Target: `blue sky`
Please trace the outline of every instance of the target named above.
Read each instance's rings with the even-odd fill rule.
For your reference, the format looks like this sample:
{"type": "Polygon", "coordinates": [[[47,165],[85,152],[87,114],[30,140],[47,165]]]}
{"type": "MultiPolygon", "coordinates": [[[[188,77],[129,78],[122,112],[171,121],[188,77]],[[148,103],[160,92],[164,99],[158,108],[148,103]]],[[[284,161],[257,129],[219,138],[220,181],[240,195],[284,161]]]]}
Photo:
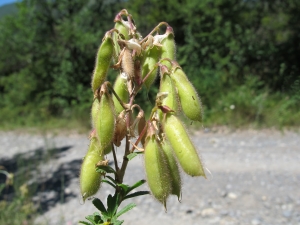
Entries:
{"type": "Polygon", "coordinates": [[[0,0],[0,6],[11,3],[18,1],[16,0],[0,0]]]}

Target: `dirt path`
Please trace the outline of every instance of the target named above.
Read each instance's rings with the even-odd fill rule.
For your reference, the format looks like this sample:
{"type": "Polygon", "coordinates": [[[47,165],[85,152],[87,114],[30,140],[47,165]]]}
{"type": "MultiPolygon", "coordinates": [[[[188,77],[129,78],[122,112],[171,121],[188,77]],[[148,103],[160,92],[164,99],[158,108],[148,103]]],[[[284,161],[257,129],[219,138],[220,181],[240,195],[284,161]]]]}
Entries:
{"type": "MultiPolygon", "coordinates": [[[[171,197],[168,202],[168,212],[150,196],[140,197],[134,200],[138,206],[130,212],[122,217],[127,225],[170,224],[174,225],[191,224],[243,224],[247,225],[272,224],[300,224],[300,134],[293,132],[282,133],[270,130],[258,131],[247,130],[238,132],[224,132],[218,133],[201,131],[194,133],[193,140],[199,151],[206,166],[212,174],[207,179],[184,176],[184,185],[182,203],[178,202],[176,198],[171,197]]],[[[48,224],[78,224],[78,220],[83,220],[85,215],[92,214],[95,210],[90,201],[80,205],[78,181],[78,176],[81,160],[85,153],[88,145],[88,140],[86,136],[80,135],[41,136],[25,134],[18,134],[14,132],[0,132],[0,164],[12,170],[17,167],[18,161],[23,160],[28,165],[35,165],[35,174],[38,178],[38,182],[34,179],[29,181],[36,189],[35,202],[39,202],[44,214],[37,219],[37,223],[48,224]]],[[[130,163],[125,179],[129,184],[145,177],[142,157],[135,157],[130,163]]],[[[112,191],[104,184],[97,196],[104,200],[105,196],[112,191]]],[[[117,154],[121,156],[121,147],[117,154]]],[[[140,189],[148,189],[146,185],[140,189]]]]}

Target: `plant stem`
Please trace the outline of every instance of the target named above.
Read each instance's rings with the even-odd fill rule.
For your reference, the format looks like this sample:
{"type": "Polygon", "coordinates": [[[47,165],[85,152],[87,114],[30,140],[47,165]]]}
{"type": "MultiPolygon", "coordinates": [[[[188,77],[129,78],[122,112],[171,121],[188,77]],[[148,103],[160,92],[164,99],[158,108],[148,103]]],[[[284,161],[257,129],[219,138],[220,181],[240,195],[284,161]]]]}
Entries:
{"type": "Polygon", "coordinates": [[[112,142],[112,149],[114,160],[115,168],[116,172],[115,177],[116,181],[119,182],[119,178],[118,173],[119,169],[117,161],[117,159],[115,151],[114,145],[112,142]]]}
{"type": "Polygon", "coordinates": [[[127,134],[126,136],[126,143],[125,150],[123,158],[123,162],[121,168],[118,172],[119,182],[122,183],[123,181],[123,180],[129,159],[127,157],[129,153],[130,155],[129,146],[129,138],[127,134]]]}

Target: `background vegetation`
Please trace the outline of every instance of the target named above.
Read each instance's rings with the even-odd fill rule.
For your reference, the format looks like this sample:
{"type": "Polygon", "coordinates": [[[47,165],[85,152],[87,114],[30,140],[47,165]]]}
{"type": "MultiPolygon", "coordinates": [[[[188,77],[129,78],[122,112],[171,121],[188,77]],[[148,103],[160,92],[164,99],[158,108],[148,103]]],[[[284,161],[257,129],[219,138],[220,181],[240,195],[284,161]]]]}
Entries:
{"type": "MultiPolygon", "coordinates": [[[[204,125],[224,125],[241,126],[250,125],[283,127],[284,126],[300,126],[300,2],[296,0],[262,0],[258,1],[242,0],[146,0],[111,1],[101,0],[55,0],[51,1],[25,0],[17,4],[17,12],[0,18],[0,123],[2,128],[16,126],[36,126],[40,124],[53,124],[70,127],[75,126],[89,127],[89,110],[91,103],[90,78],[93,70],[96,52],[105,31],[113,27],[113,16],[123,8],[127,8],[138,23],[138,27],[145,36],[159,21],[166,21],[174,28],[178,54],[178,60],[198,90],[204,106],[204,125]]],[[[154,95],[149,92],[138,99],[146,105],[151,103],[154,95]]]]}

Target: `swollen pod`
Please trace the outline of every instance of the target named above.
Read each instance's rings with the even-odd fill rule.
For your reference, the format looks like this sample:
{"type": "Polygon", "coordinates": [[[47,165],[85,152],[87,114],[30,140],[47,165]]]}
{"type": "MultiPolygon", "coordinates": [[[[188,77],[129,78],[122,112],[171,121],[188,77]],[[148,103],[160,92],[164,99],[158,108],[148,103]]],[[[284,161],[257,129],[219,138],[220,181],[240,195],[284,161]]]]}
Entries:
{"type": "Polygon", "coordinates": [[[109,93],[103,93],[100,99],[99,108],[98,113],[95,120],[95,125],[96,135],[99,142],[101,148],[106,148],[112,141],[114,135],[115,119],[115,115],[113,102],[109,93]]]}
{"type": "Polygon", "coordinates": [[[202,164],[196,150],[187,133],[181,122],[177,117],[173,115],[168,113],[163,121],[163,128],[166,135],[182,168],[188,175],[195,176],[205,176],[202,164]]]}
{"type": "Polygon", "coordinates": [[[168,144],[165,140],[161,143],[161,147],[165,156],[167,164],[169,168],[171,181],[172,190],[171,194],[175,195],[178,197],[178,201],[180,199],[182,190],[181,189],[182,186],[180,173],[176,159],[174,155],[173,150],[169,143],[168,144]]]}
{"type": "Polygon", "coordinates": [[[182,110],[187,117],[192,120],[201,122],[202,120],[202,111],[201,102],[199,97],[195,89],[191,83],[182,69],[179,66],[175,68],[175,69],[171,75],[172,80],[173,80],[178,91],[178,94],[182,110]]]}
{"type": "Polygon", "coordinates": [[[159,61],[161,53],[161,47],[159,46],[154,45],[151,47],[149,47],[145,53],[144,60],[142,66],[142,77],[145,78],[150,71],[153,70],[150,75],[149,75],[145,81],[145,85],[148,90],[150,89],[150,87],[156,78],[158,72],[158,68],[154,69],[155,68],[155,64],[159,61]]]}
{"type": "Polygon", "coordinates": [[[145,159],[145,169],[147,177],[147,181],[152,195],[166,207],[166,202],[167,198],[171,192],[171,181],[169,169],[163,152],[161,148],[155,139],[154,135],[151,137],[147,138],[145,146],[144,161],[145,159]]]}
{"type": "MultiPolygon", "coordinates": [[[[174,38],[174,33],[172,27],[168,26],[165,33],[166,37],[161,41],[162,46],[162,50],[161,57],[162,59],[167,58],[171,60],[175,60],[176,50],[176,46],[174,38]]],[[[171,63],[167,61],[163,61],[162,64],[167,66],[170,70],[171,66],[171,63]]]]}
{"type": "Polygon", "coordinates": [[[177,93],[175,87],[175,85],[173,81],[169,75],[165,73],[161,75],[160,87],[159,92],[161,93],[166,92],[167,94],[167,95],[162,101],[162,105],[165,105],[175,112],[177,112],[178,108],[178,100],[177,93]]]}
{"type": "MultiPolygon", "coordinates": [[[[113,87],[115,92],[123,103],[127,103],[129,98],[129,94],[127,88],[127,82],[126,78],[125,78],[120,74],[116,79],[116,80],[113,87]]],[[[117,98],[113,94],[113,100],[116,112],[117,113],[119,114],[120,113],[124,110],[122,106],[119,102],[117,98]]]]}
{"type": "Polygon", "coordinates": [[[110,63],[113,56],[114,50],[114,46],[113,41],[110,35],[110,32],[107,32],[101,44],[97,53],[96,63],[92,79],[92,89],[94,93],[101,85],[102,85],[106,78],[108,69],[109,69],[110,63]]]}
{"type": "Polygon", "coordinates": [[[80,184],[81,194],[84,201],[89,197],[95,194],[96,194],[100,187],[101,181],[101,177],[100,173],[96,172],[96,164],[104,159],[103,154],[99,149],[97,146],[97,140],[94,136],[93,138],[91,138],[88,152],[84,158],[82,163],[80,175],[80,184]]]}

